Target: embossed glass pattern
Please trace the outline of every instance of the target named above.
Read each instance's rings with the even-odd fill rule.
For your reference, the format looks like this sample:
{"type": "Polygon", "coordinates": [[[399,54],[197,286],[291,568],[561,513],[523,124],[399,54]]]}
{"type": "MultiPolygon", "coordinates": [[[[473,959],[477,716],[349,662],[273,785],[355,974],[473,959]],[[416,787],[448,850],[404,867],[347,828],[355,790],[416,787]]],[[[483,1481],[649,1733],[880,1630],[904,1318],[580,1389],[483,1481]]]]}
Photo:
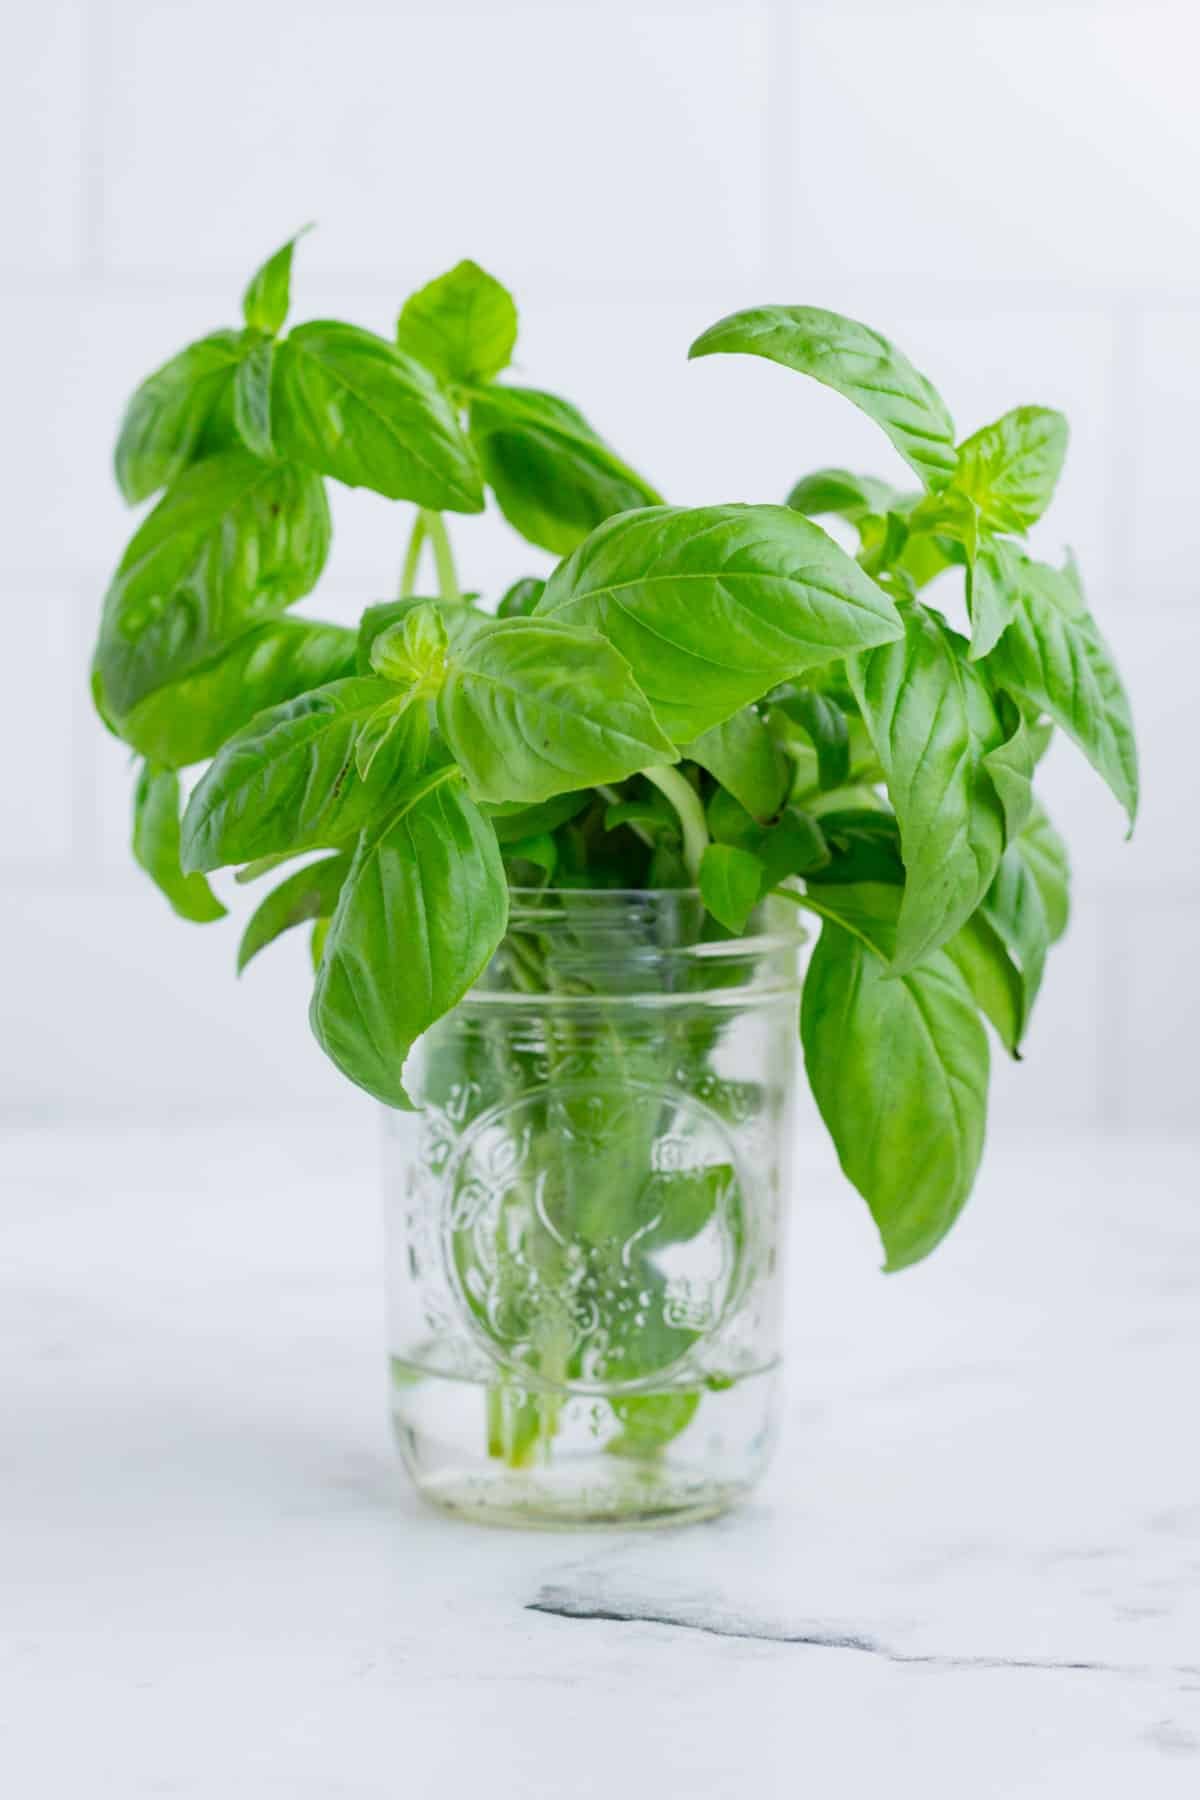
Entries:
{"type": "Polygon", "coordinates": [[[388,1113],[386,1156],[391,1410],[402,1457],[421,1491],[455,1512],[510,1523],[645,1522],[709,1515],[732,1503],[760,1474],[770,1448],[779,1356],[778,1284],[796,1042],[799,932],[781,902],[768,903],[739,940],[720,935],[692,892],[517,892],[507,938],[475,991],[417,1047],[406,1074],[419,1113],[388,1113]]]}

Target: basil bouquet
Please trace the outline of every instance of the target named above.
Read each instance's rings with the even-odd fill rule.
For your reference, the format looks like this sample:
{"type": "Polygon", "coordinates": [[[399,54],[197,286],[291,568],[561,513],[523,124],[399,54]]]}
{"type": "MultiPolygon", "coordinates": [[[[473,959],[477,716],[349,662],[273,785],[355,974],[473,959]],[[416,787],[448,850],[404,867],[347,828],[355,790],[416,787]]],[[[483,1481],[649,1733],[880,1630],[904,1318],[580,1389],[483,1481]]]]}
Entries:
{"type": "Polygon", "coordinates": [[[303,323],[285,332],[294,239],[257,271],[243,298],[244,323],[193,342],[138,388],[119,431],[115,475],[130,503],[160,496],[129,542],[106,596],[93,674],[97,710],[139,758],[133,852],[180,915],[204,923],[225,912],[205,877],[231,865],[246,882],[317,851],[271,890],[245,928],[238,968],[289,927],[313,921],[315,1036],[346,1076],[392,1107],[408,1105],[400,1074],[413,1041],[460,1000],[504,942],[510,887],[699,888],[713,936],[738,935],[764,895],[780,893],[821,922],[799,1018],[809,1079],[847,1175],[869,1203],[893,1269],[923,1257],[948,1230],[971,1188],[984,1138],[989,1027],[1015,1057],[1069,904],[1066,851],[1033,792],[1034,773],[1056,727],[1072,738],[1134,819],[1138,769],[1128,700],[1073,567],[1035,561],[1020,540],[1049,504],[1067,447],[1060,413],[1024,405],[961,440],[940,395],[897,349],[865,326],[821,309],[773,305],[733,314],[700,335],[690,355],[755,354],[831,386],[875,420],[914,473],[911,489],[832,468],[802,478],[782,504],[674,507],[606,444],[566,399],[504,380],[518,333],[513,299],[493,277],[466,261],[406,300],[392,340],[336,320],[303,323]],[[366,608],[357,632],[289,612],[318,581],[331,539],[325,480],[366,487],[415,507],[398,599],[366,608]],[[518,534],[561,559],[547,580],[522,580],[491,604],[460,588],[445,516],[481,512],[489,494],[518,534]],[[924,596],[935,576],[961,569],[971,632],[962,636],[924,596]],[[208,764],[181,814],[178,770],[208,764]],[[815,522],[836,518],[853,555],[815,522]]]}

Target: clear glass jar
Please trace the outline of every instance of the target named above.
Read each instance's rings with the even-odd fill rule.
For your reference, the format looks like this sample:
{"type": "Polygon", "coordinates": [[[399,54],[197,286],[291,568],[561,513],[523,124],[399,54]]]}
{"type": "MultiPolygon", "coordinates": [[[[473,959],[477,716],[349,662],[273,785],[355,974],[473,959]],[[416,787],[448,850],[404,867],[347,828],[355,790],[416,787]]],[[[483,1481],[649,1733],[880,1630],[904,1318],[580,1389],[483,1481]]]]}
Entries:
{"type": "Polygon", "coordinates": [[[785,902],[769,901],[736,941],[714,926],[692,891],[516,891],[508,936],[476,989],[420,1043],[406,1070],[417,1112],[387,1114],[386,1159],[390,1405],[401,1456],[421,1493],[444,1509],[484,1521],[523,1525],[644,1524],[710,1516],[738,1500],[762,1473],[771,1447],[778,1381],[780,1264],[796,1056],[799,930],[785,902]]]}

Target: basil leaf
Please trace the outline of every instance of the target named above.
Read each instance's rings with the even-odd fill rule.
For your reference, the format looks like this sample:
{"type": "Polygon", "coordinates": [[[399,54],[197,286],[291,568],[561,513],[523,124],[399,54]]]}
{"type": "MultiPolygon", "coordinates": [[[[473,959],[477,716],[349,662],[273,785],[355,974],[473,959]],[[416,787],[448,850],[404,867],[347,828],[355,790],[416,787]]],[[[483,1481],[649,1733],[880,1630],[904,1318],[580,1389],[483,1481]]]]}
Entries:
{"type": "Polygon", "coordinates": [[[819,826],[829,850],[829,862],[805,872],[806,881],[838,886],[865,883],[901,886],[906,878],[900,852],[898,826],[895,817],[888,812],[859,808],[846,808],[819,814],[819,826]]]}
{"type": "Polygon", "coordinates": [[[409,297],[400,313],[396,333],[399,348],[423,363],[442,379],[457,386],[489,381],[511,362],[518,331],[517,309],[509,291],[473,261],[465,260],[409,297]]]}
{"type": "Polygon", "coordinates": [[[351,864],[350,855],[338,854],[300,869],[267,895],[248,921],[238,949],[237,970],[240,975],[257,954],[286,931],[306,921],[330,919],[351,864]]]}
{"type": "Polygon", "coordinates": [[[979,916],[996,934],[1020,969],[1019,987],[1020,1003],[1013,1043],[1009,1047],[1014,1050],[1024,1033],[1041,984],[1050,943],[1049,919],[1039,886],[1018,839],[1006,851],[979,916]]]}
{"type": "Polygon", "coordinates": [[[765,820],[777,813],[787,794],[788,764],[757,711],[745,708],[680,748],[682,754],[708,771],[752,816],[765,820]]]}
{"type": "Polygon", "coordinates": [[[1003,741],[982,755],[981,764],[990,779],[1004,814],[1006,843],[1015,838],[1029,820],[1034,802],[1032,784],[1036,761],[1033,735],[1016,707],[1006,695],[1001,695],[997,709],[1003,727],[1008,713],[1008,734],[1003,741]]]}
{"type": "Polygon", "coordinates": [[[965,980],[943,952],[897,978],[873,949],[840,925],[825,922],[802,990],[801,1031],[809,1082],[846,1174],[867,1202],[882,1238],[889,1272],[905,1267],[927,1255],[948,1232],[970,1192],[983,1148],[989,1061],[987,1040],[965,980]]]}
{"type": "Polygon", "coordinates": [[[1009,955],[1003,938],[981,908],[945,945],[944,952],[958,969],[979,1008],[992,1024],[1001,1042],[1011,1055],[1016,1057],[1028,1011],[1022,974],[1009,955]]]}
{"type": "Polygon", "coordinates": [[[689,357],[732,352],[758,355],[810,376],[842,394],[877,422],[928,488],[943,487],[955,471],[954,425],[946,407],[928,380],[886,339],[864,325],[832,312],[806,307],[766,306],[736,313],[711,326],[690,346],[689,357]]]}
{"type": "Polygon", "coordinates": [[[509,587],[499,601],[496,616],[501,618],[514,617],[526,617],[533,614],[544,592],[546,584],[544,580],[526,577],[520,579],[509,587]]]}
{"type": "Polygon", "coordinates": [[[558,848],[553,836],[543,833],[516,841],[504,851],[505,862],[526,862],[542,869],[548,879],[553,878],[558,862],[558,848]]]}
{"type": "Polygon", "coordinates": [[[904,640],[872,651],[848,664],[850,681],[879,758],[898,821],[907,876],[897,935],[898,966],[907,968],[955,934],[975,910],[990,885],[1005,846],[1005,810],[987,771],[985,757],[1004,743],[1003,728],[986,682],[961,653],[961,641],[932,613],[917,604],[904,611],[904,640]]]}
{"type": "Polygon", "coordinates": [[[790,806],[774,821],[766,825],[760,824],[725,789],[718,789],[709,801],[706,814],[708,827],[715,844],[730,846],[751,854],[758,862],[761,872],[760,898],[793,874],[807,874],[829,862],[829,850],[820,826],[810,815],[790,806]]]}
{"type": "Polygon", "coordinates": [[[612,515],[660,502],[659,494],[611,450],[574,406],[554,395],[530,389],[497,385],[478,391],[471,397],[470,430],[485,476],[507,521],[530,542],[560,555],[570,552],[594,528],[612,515]]]}
{"type": "Polygon", "coordinates": [[[291,267],[296,244],[313,228],[310,224],[294,235],[258,269],[248,285],[243,296],[243,314],[247,327],[273,336],[279,332],[286,319],[290,304],[291,267]]]}
{"type": "Polygon", "coordinates": [[[1045,909],[1051,945],[1064,935],[1069,919],[1069,861],[1065,844],[1051,823],[1043,808],[1035,801],[1030,819],[1020,834],[1019,843],[1020,851],[1037,884],[1045,909]]]}
{"type": "Polygon", "coordinates": [[[892,602],[820,528],[785,507],[717,506],[694,509],[651,508],[602,524],[551,576],[537,613],[600,630],[626,658],[664,729],[676,743],[688,743],[782,681],[855,652],[900,637],[902,627],[892,602]]]}
{"type": "Polygon", "coordinates": [[[487,621],[487,616],[458,601],[411,595],[399,600],[378,603],[367,608],[361,618],[358,631],[357,666],[359,674],[375,673],[371,658],[376,640],[392,627],[401,623],[419,607],[437,608],[450,626],[457,620],[460,630],[469,628],[470,620],[487,621]]]}
{"type": "Polygon", "coordinates": [[[1068,439],[1067,421],[1060,412],[1037,406],[1022,406],[973,434],[960,445],[954,484],[968,494],[978,508],[983,525],[1000,532],[1022,533],[1040,519],[1051,499],[1065,459],[1068,439]]]}
{"type": "Polygon", "coordinates": [[[900,497],[899,491],[885,482],[837,468],[826,468],[811,473],[794,484],[786,499],[786,506],[807,516],[839,516],[856,525],[867,517],[887,515],[900,497]]]}
{"type": "Polygon", "coordinates": [[[465,996],[500,944],[507,922],[507,884],[494,832],[467,795],[453,767],[423,777],[404,801],[362,836],[326,939],[309,1016],[318,1041],[342,1072],[385,1104],[406,1109],[411,1105],[402,1083],[403,1064],[416,1038],[465,996]]]}
{"type": "Polygon", "coordinates": [[[211,922],[225,916],[227,909],[217,900],[203,875],[183,873],[180,863],[179,781],[176,774],[147,762],[142,767],[135,791],[132,848],[136,861],[150,876],[179,916],[196,923],[211,922]]]}
{"type": "Polygon", "coordinates": [[[846,783],[850,768],[849,733],[845,714],[833,699],[810,688],[794,688],[772,697],[772,706],[803,731],[816,751],[820,787],[827,790],[836,788],[846,783]]]}
{"type": "Polygon", "coordinates": [[[621,1435],[604,1446],[609,1454],[643,1460],[664,1447],[687,1428],[699,1407],[701,1396],[697,1391],[678,1390],[674,1392],[613,1395],[607,1403],[623,1429],[621,1435]]]}
{"type": "Polygon", "coordinates": [[[119,431],[114,458],[116,482],[127,503],[138,503],[169,484],[199,455],[202,437],[223,397],[228,394],[244,350],[241,333],[223,329],[191,344],[145,380],[130,400],[119,431]]]}
{"type": "Polygon", "coordinates": [[[180,768],[214,757],[225,742],[261,710],[354,672],[356,638],[352,629],[284,616],[250,629],[217,653],[214,658],[142,700],[124,719],[121,732],[126,741],[145,756],[168,767],[180,768]]]}
{"type": "Polygon", "coordinates": [[[331,526],[323,486],[315,475],[286,466],[265,464],[241,449],[207,459],[184,472],[139,528],[127,547],[107,593],[95,663],[109,709],[120,718],[151,692],[196,667],[246,629],[292,604],[316,584],[327,554],[331,526]]]}
{"type": "Polygon", "coordinates": [[[235,373],[233,393],[233,410],[236,429],[242,440],[256,456],[267,459],[273,455],[271,393],[275,342],[269,337],[260,337],[248,347],[235,373]]]}
{"type": "Polygon", "coordinates": [[[318,321],[298,326],[275,348],[275,439],[281,454],[351,486],[364,486],[394,499],[407,499],[436,510],[479,512],[484,503],[477,462],[448,398],[424,366],[369,331],[333,321],[318,321]]]}
{"type": "Polygon", "coordinates": [[[585,786],[620,780],[646,767],[678,760],[624,660],[598,632],[535,617],[485,623],[454,647],[436,707],[439,727],[465,775],[473,795],[481,800],[536,802],[585,786]]]}
{"type": "Polygon", "coordinates": [[[984,663],[995,683],[1048,714],[1075,742],[1125,808],[1132,829],[1138,805],[1138,761],[1130,704],[1110,651],[1093,617],[1082,608],[1073,582],[1064,575],[1017,552],[1010,553],[1012,619],[984,663]]]}
{"type": "Polygon", "coordinates": [[[967,598],[971,622],[970,659],[977,660],[990,654],[1015,615],[1015,582],[1008,563],[1013,548],[1003,540],[984,540],[968,563],[967,598]]]}
{"type": "Polygon", "coordinates": [[[482,810],[493,826],[499,843],[506,847],[527,838],[549,833],[578,816],[592,802],[591,790],[563,793],[538,805],[530,806],[515,801],[483,806],[482,810]]]}
{"type": "Polygon", "coordinates": [[[396,688],[381,679],[352,677],[297,697],[262,713],[226,744],[192,794],[183,822],[183,859],[189,869],[211,869],[282,852],[337,845],[376,818],[393,777],[405,772],[402,741],[380,755],[367,782],[357,775],[354,752],[358,733],[380,706],[396,698],[396,688]]]}
{"type": "Polygon", "coordinates": [[[422,698],[401,696],[384,703],[368,718],[355,738],[355,760],[360,777],[366,782],[377,759],[386,748],[391,747],[390,761],[406,769],[419,769],[426,763],[430,747],[431,731],[428,705],[422,698]]]}
{"type": "Polygon", "coordinates": [[[1031,819],[1002,857],[996,877],[979,911],[947,949],[953,955],[958,946],[974,964],[970,969],[962,956],[956,956],[978,1000],[1015,1056],[1040,988],[1049,947],[1066,929],[1068,906],[1068,874],[1065,849],[1042,810],[1035,806],[1031,819]],[[1010,998],[1011,1023],[1000,1018],[997,991],[1002,983],[1010,998]],[[990,985],[986,993],[978,959],[982,947],[991,963],[990,985]],[[974,948],[960,944],[968,932],[974,936],[974,948]],[[1006,967],[1001,972],[998,945],[1006,967]]]}
{"type": "Polygon", "coordinates": [[[736,935],[743,931],[750,914],[758,903],[763,886],[764,868],[758,857],[746,850],[719,843],[710,843],[705,849],[699,865],[698,884],[706,908],[719,922],[736,935]]]}

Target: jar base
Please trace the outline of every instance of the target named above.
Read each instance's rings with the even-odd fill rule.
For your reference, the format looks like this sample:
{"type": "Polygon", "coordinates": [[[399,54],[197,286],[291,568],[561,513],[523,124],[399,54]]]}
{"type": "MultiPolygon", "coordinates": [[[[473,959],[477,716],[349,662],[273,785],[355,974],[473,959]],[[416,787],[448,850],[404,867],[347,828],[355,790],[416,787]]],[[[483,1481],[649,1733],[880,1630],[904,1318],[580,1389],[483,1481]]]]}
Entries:
{"type": "Polygon", "coordinates": [[[534,1426],[523,1438],[497,1439],[497,1391],[488,1389],[397,1361],[393,1363],[392,1424],[401,1458],[420,1495],[438,1510],[461,1519],[507,1527],[550,1530],[586,1527],[638,1529],[698,1522],[727,1511],[747,1496],[765,1467],[771,1445],[777,1370],[761,1370],[715,1392],[649,1396],[660,1409],[683,1402],[685,1423],[674,1436],[647,1451],[645,1440],[634,1443],[607,1403],[593,1395],[569,1395],[530,1408],[527,1396],[514,1396],[521,1420],[534,1426]]]}
{"type": "Polygon", "coordinates": [[[413,1476],[420,1497],[442,1513],[469,1522],[505,1528],[550,1531],[589,1528],[630,1530],[671,1527],[700,1522],[725,1513],[746,1497],[750,1484],[723,1484],[698,1478],[690,1483],[647,1476],[644,1486],[607,1484],[584,1472],[560,1473],[556,1478],[509,1471],[480,1478],[445,1476],[426,1481],[413,1476]]]}

